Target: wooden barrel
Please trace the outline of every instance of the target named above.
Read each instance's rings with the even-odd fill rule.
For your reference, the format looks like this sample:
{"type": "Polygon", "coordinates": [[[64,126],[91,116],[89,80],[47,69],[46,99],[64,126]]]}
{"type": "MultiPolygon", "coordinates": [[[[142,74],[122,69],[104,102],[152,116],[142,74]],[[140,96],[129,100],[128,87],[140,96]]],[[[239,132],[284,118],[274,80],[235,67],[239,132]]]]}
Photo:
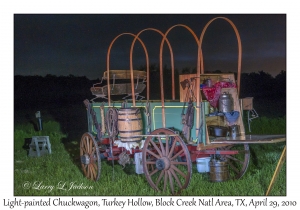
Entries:
{"type": "Polygon", "coordinates": [[[226,161],[224,161],[212,159],[210,162],[210,181],[214,182],[218,182],[227,181],[229,179],[229,175],[228,162],[226,161]]]}
{"type": "Polygon", "coordinates": [[[138,141],[142,139],[142,137],[137,135],[142,135],[142,127],[143,125],[140,110],[139,108],[120,108],[118,112],[118,127],[120,140],[123,142],[129,142],[138,141]]]}

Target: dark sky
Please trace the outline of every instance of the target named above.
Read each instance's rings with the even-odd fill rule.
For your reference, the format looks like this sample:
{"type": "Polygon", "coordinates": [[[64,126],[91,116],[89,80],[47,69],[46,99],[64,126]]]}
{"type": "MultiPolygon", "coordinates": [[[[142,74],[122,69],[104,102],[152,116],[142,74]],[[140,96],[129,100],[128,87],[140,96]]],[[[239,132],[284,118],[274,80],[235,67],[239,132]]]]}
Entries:
{"type": "MultiPolygon", "coordinates": [[[[106,57],[109,44],[118,35],[125,32],[136,34],[144,28],[155,28],[165,33],[167,29],[176,24],[184,24],[191,28],[199,38],[202,30],[207,22],[214,17],[222,16],[230,19],[236,26],[240,34],[242,42],[242,72],[252,72],[265,71],[275,76],[282,70],[286,70],[286,14],[265,14],[260,15],[254,14],[229,15],[215,14],[210,15],[194,14],[98,14],[16,14],[14,16],[14,75],[40,75],[44,76],[47,74],[85,76],[91,79],[100,78],[106,68],[106,57]]],[[[222,71],[237,71],[237,41],[234,31],[227,21],[219,19],[213,22],[209,27],[204,37],[203,44],[204,63],[205,71],[221,70],[222,71]]],[[[169,33],[168,38],[172,46],[175,60],[175,68],[180,70],[185,67],[192,68],[196,67],[197,57],[197,46],[192,34],[182,27],[176,27],[169,33]]],[[[112,47],[110,69],[129,69],[129,51],[133,37],[127,35],[119,38],[112,47]]],[[[146,31],[140,37],[145,44],[149,53],[150,64],[159,64],[159,47],[161,40],[161,35],[153,31],[146,31]]],[[[146,64],[144,51],[138,41],[134,49],[133,59],[134,69],[146,64]]],[[[163,63],[170,66],[168,48],[164,49],[163,63]]]]}

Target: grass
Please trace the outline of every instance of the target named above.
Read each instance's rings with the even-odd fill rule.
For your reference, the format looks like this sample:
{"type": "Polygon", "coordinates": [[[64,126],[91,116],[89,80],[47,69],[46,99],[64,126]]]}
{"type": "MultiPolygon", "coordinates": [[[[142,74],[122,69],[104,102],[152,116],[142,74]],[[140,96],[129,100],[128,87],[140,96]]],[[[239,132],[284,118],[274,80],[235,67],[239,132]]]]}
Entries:
{"type": "MultiPolygon", "coordinates": [[[[109,162],[104,159],[101,163],[101,175],[100,180],[96,182],[88,180],[83,174],[81,169],[79,157],[79,146],[80,136],[74,137],[67,134],[63,130],[60,122],[52,119],[43,123],[44,127],[43,131],[36,131],[31,123],[19,123],[15,125],[14,132],[14,196],[21,196],[86,196],[159,196],[170,195],[169,192],[160,193],[155,191],[151,188],[143,174],[139,175],[135,173],[134,164],[128,165],[124,168],[116,162],[109,162]],[[28,157],[25,142],[25,138],[30,138],[35,135],[49,136],[52,150],[52,154],[39,157],[28,157]],[[77,188],[73,188],[76,184],[77,188]]],[[[210,182],[208,174],[198,173],[195,162],[193,165],[192,177],[188,188],[182,192],[181,196],[264,196],[267,190],[278,161],[286,142],[274,144],[256,144],[250,146],[251,158],[249,166],[245,175],[239,180],[216,183],[210,182]]],[[[280,119],[258,118],[253,121],[251,125],[252,133],[263,134],[277,134],[279,128],[281,133],[285,133],[285,119],[280,119]],[[262,130],[262,126],[269,128],[262,130]]],[[[286,196],[286,165],[285,163],[275,183],[270,195],[277,196],[286,196]]]]}

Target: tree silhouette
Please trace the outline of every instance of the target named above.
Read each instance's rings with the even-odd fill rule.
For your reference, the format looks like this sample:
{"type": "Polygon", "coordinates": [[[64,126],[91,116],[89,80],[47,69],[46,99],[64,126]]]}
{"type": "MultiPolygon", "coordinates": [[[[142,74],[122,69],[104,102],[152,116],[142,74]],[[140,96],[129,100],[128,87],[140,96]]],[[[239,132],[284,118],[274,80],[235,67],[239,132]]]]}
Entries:
{"type": "MultiPolygon", "coordinates": [[[[90,99],[94,98],[89,89],[99,80],[90,80],[85,77],[77,77],[73,75],[65,76],[57,76],[49,74],[44,77],[36,75],[37,76],[24,76],[16,75],[14,78],[14,109],[32,108],[50,106],[63,106],[81,102],[85,99],[90,99]]],[[[251,97],[262,101],[266,100],[267,101],[278,100],[282,101],[282,107],[273,106],[269,107],[277,112],[282,109],[285,113],[286,89],[286,71],[282,70],[275,78],[263,71],[248,73],[242,73],[241,77],[240,98],[251,97]]],[[[150,100],[160,100],[161,96],[160,89],[160,75],[159,66],[155,64],[150,64],[150,100]]],[[[171,69],[165,65],[163,68],[164,80],[164,89],[165,99],[168,100],[172,98],[172,91],[171,69]]],[[[175,68],[175,81],[176,99],[179,99],[179,76],[180,72],[186,73],[195,71],[190,68],[183,68],[181,71],[175,68]]],[[[139,70],[146,70],[145,66],[141,66],[139,70]]],[[[146,88],[141,95],[146,96],[146,88]]],[[[220,70],[217,70],[212,73],[220,73],[220,70]]],[[[264,106],[266,104],[260,103],[264,106]]]]}

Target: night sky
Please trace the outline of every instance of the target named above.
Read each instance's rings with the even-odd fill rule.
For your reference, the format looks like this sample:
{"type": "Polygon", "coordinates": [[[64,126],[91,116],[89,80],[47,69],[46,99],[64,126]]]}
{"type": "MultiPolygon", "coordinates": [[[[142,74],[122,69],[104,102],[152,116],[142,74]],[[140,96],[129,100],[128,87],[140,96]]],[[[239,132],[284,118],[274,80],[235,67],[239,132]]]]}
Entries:
{"type": "MultiPolygon", "coordinates": [[[[164,33],[172,26],[176,24],[184,24],[191,28],[199,38],[202,30],[207,22],[213,18],[221,16],[229,18],[237,26],[242,42],[242,73],[263,71],[275,76],[282,70],[286,70],[286,14],[282,13],[274,14],[242,14],[238,15],[222,14],[142,14],[29,14],[15,13],[13,18],[14,24],[14,75],[45,75],[49,74],[66,76],[71,74],[75,76],[85,76],[90,79],[101,78],[106,68],[106,58],[108,47],[113,39],[118,35],[125,32],[136,34],[146,28],[156,28],[164,33]]],[[[220,70],[224,72],[237,72],[237,40],[233,29],[227,21],[220,19],[213,22],[207,29],[203,42],[204,67],[205,71],[211,71],[220,70]]],[[[184,68],[195,69],[197,60],[197,46],[194,37],[184,27],[176,27],[169,33],[168,38],[172,46],[175,60],[175,68],[180,71],[184,68]]],[[[111,51],[110,69],[129,69],[129,53],[133,36],[122,36],[114,44],[111,51]]],[[[159,64],[159,48],[162,37],[155,31],[146,31],[140,37],[148,48],[150,64],[159,64]]],[[[144,50],[137,41],[134,49],[133,60],[134,68],[137,69],[146,64],[144,50]]],[[[170,66],[168,48],[164,48],[163,65],[170,66]]]]}

